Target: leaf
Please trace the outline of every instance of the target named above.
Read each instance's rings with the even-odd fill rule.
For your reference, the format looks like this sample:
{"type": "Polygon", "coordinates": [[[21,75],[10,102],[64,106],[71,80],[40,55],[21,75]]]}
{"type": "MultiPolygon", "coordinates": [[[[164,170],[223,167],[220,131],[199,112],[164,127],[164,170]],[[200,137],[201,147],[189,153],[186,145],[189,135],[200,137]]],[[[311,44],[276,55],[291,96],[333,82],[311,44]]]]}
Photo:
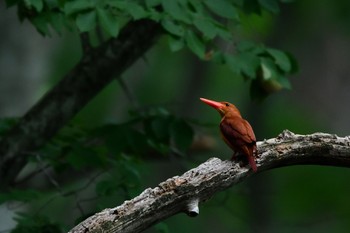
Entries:
{"type": "Polygon", "coordinates": [[[276,49],[273,49],[269,48],[271,49],[266,49],[266,50],[273,58],[276,64],[282,70],[287,73],[291,71],[292,67],[292,65],[289,58],[286,53],[285,53],[281,51],[276,49]]]}
{"type": "Polygon", "coordinates": [[[147,13],[141,5],[137,4],[132,2],[126,1],[127,5],[126,11],[131,15],[134,20],[139,20],[137,19],[145,18],[147,15],[147,13]]]}
{"type": "Polygon", "coordinates": [[[261,62],[262,76],[263,80],[267,81],[268,80],[272,79],[277,80],[278,76],[279,76],[277,72],[276,67],[274,63],[271,59],[265,58],[261,58],[261,62]]]}
{"type": "Polygon", "coordinates": [[[187,13],[188,12],[181,7],[180,8],[179,2],[176,0],[163,0],[161,1],[164,11],[175,19],[186,23],[191,23],[191,21],[187,13]]]}
{"type": "Polygon", "coordinates": [[[128,146],[127,138],[125,137],[126,133],[127,135],[128,127],[121,125],[106,124],[106,125],[97,129],[95,133],[97,138],[102,138],[104,141],[106,146],[109,151],[109,152],[113,154],[113,156],[119,156],[122,152],[126,150],[128,146]]]}
{"type": "Polygon", "coordinates": [[[179,24],[174,22],[173,20],[169,19],[163,19],[161,22],[162,25],[164,29],[171,33],[172,34],[181,37],[183,36],[185,31],[182,25],[179,24]]]}
{"type": "Polygon", "coordinates": [[[150,8],[154,7],[161,4],[161,0],[146,0],[145,2],[147,7],[150,8]]]}
{"type": "Polygon", "coordinates": [[[98,182],[95,187],[95,190],[98,196],[108,196],[114,194],[118,189],[120,185],[115,179],[107,179],[98,182]]]}
{"type": "Polygon", "coordinates": [[[205,46],[204,44],[192,30],[189,30],[186,32],[185,39],[187,45],[198,57],[203,59],[205,54],[205,46]]]}
{"type": "Polygon", "coordinates": [[[192,143],[194,132],[191,126],[185,121],[181,119],[177,119],[172,123],[171,128],[171,137],[176,146],[181,152],[185,152],[190,146],[192,143]]]}
{"type": "Polygon", "coordinates": [[[245,40],[244,41],[240,41],[237,45],[237,51],[244,53],[248,52],[252,54],[258,55],[265,52],[265,49],[263,45],[257,44],[253,42],[245,40]]]}
{"type": "Polygon", "coordinates": [[[64,6],[64,11],[66,15],[70,15],[81,12],[85,10],[89,10],[94,8],[94,4],[91,1],[87,0],[74,0],[76,1],[66,2],[66,4],[64,6]]]}
{"type": "Polygon", "coordinates": [[[96,153],[93,149],[85,147],[79,145],[75,145],[72,149],[72,150],[68,155],[66,159],[67,162],[74,168],[78,170],[79,169],[86,167],[101,167],[106,163],[106,159],[104,158],[102,154],[100,154],[96,153]]]}
{"type": "Polygon", "coordinates": [[[239,19],[238,13],[236,9],[229,0],[205,0],[204,2],[212,12],[224,18],[232,19],[237,20],[239,19]]]}
{"type": "Polygon", "coordinates": [[[4,192],[0,193],[0,204],[10,201],[17,201],[26,202],[34,200],[37,200],[43,194],[33,189],[20,190],[18,189],[13,189],[8,192],[4,192]]]}
{"type": "Polygon", "coordinates": [[[181,50],[184,46],[184,42],[182,38],[177,38],[170,35],[168,37],[168,43],[171,51],[174,52],[181,50]]]}
{"type": "Polygon", "coordinates": [[[117,19],[116,16],[113,15],[110,10],[98,8],[97,11],[99,21],[102,27],[109,35],[116,38],[119,32],[119,24],[117,19]]]}
{"type": "Polygon", "coordinates": [[[17,212],[17,216],[14,218],[17,222],[16,227],[10,231],[12,232],[10,233],[33,233],[37,232],[56,233],[60,233],[63,231],[62,230],[58,223],[53,222],[46,216],[41,215],[37,213],[32,215],[26,214],[18,214],[17,212]]]}
{"type": "Polygon", "coordinates": [[[208,18],[205,18],[195,17],[193,21],[193,23],[199,31],[203,33],[203,35],[209,39],[213,39],[218,33],[218,32],[217,28],[215,24],[213,24],[212,20],[208,18]]]}
{"type": "Polygon", "coordinates": [[[31,5],[35,8],[37,12],[41,12],[43,8],[43,0],[29,0],[30,5],[31,5]]]}
{"type": "Polygon", "coordinates": [[[288,78],[284,76],[280,76],[278,80],[278,83],[281,84],[282,87],[286,89],[291,90],[292,88],[292,86],[288,78]]]}
{"type": "Polygon", "coordinates": [[[41,35],[46,35],[51,36],[50,31],[48,27],[47,20],[47,18],[45,14],[40,14],[30,19],[32,24],[35,26],[39,33],[43,34],[41,35]]]}
{"type": "Polygon", "coordinates": [[[252,79],[256,79],[256,72],[260,64],[259,58],[252,54],[247,53],[243,53],[234,56],[225,54],[227,55],[224,56],[226,62],[229,66],[232,71],[240,75],[244,75],[252,79]]]}
{"type": "Polygon", "coordinates": [[[145,153],[149,147],[148,143],[148,139],[145,134],[142,133],[136,130],[129,128],[124,136],[126,136],[128,145],[131,150],[136,154],[139,155],[145,154],[145,153]]]}
{"type": "Polygon", "coordinates": [[[87,32],[95,28],[96,26],[96,11],[94,10],[92,11],[90,11],[78,14],[76,21],[77,26],[80,32],[87,32]]]}
{"type": "Polygon", "coordinates": [[[277,14],[280,12],[279,4],[278,4],[277,0],[258,0],[259,4],[264,7],[264,8],[272,13],[277,14]]]}
{"type": "Polygon", "coordinates": [[[109,1],[108,5],[115,7],[124,12],[128,13],[133,19],[137,20],[145,17],[148,16],[148,13],[141,5],[131,1],[109,1]]]}
{"type": "Polygon", "coordinates": [[[50,22],[52,26],[55,30],[55,31],[59,33],[62,32],[62,31],[64,27],[64,17],[62,13],[58,12],[52,12],[49,17],[50,17],[50,22]]]}
{"type": "Polygon", "coordinates": [[[155,136],[157,140],[164,142],[168,142],[169,140],[169,131],[170,119],[166,117],[156,117],[150,122],[152,132],[155,136]]]}

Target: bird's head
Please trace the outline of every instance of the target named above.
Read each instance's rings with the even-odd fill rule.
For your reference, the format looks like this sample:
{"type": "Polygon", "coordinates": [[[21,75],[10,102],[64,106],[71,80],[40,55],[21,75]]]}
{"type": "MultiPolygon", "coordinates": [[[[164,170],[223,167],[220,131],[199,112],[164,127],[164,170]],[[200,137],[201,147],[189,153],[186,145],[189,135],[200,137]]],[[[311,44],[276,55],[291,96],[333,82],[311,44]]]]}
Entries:
{"type": "Polygon", "coordinates": [[[201,101],[212,107],[218,111],[221,116],[221,117],[231,115],[241,116],[240,112],[239,111],[236,106],[228,102],[222,101],[224,102],[219,102],[203,98],[200,98],[201,101]]]}

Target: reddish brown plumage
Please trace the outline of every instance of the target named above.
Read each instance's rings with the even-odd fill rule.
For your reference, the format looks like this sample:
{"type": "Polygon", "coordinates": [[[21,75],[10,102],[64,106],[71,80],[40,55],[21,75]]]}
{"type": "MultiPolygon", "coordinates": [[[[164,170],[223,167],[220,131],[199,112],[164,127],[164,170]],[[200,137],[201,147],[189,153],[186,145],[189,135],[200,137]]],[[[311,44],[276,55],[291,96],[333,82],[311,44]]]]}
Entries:
{"type": "MultiPolygon", "coordinates": [[[[230,148],[236,153],[242,154],[246,156],[251,167],[254,172],[256,172],[257,168],[255,160],[255,157],[257,153],[256,144],[256,140],[254,132],[249,122],[243,119],[238,109],[233,104],[226,102],[218,102],[202,98],[200,100],[212,107],[216,109],[220,114],[222,118],[221,120],[220,127],[221,134],[223,139],[230,148]]],[[[232,157],[233,160],[235,158],[235,154],[232,157]]]]}

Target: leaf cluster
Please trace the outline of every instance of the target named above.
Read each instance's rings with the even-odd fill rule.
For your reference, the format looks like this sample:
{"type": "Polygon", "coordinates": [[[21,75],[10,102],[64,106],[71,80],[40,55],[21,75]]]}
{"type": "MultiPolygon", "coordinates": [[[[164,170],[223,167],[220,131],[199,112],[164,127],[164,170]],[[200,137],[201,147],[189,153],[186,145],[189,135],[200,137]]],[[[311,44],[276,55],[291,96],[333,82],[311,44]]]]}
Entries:
{"type": "MultiPolygon", "coordinates": [[[[91,201],[83,199],[84,202],[96,201],[96,208],[88,211],[94,212],[107,207],[111,196],[116,197],[121,201],[130,198],[140,191],[141,179],[139,172],[139,161],[144,160],[164,159],[171,154],[175,156],[185,156],[192,142],[194,134],[193,128],[186,119],[177,117],[162,108],[157,108],[152,110],[131,112],[131,118],[127,122],[116,124],[107,124],[91,129],[85,129],[72,125],[65,127],[44,147],[38,152],[29,155],[30,168],[24,175],[19,177],[15,186],[6,192],[0,193],[0,204],[7,203],[23,203],[35,206],[40,205],[39,209],[46,209],[46,200],[58,200],[80,195],[89,190],[94,190],[91,201]],[[50,181],[51,185],[39,188],[35,185],[27,189],[20,188],[23,182],[29,182],[42,179],[50,181]],[[62,181],[58,181],[56,177],[65,176],[69,174],[77,174],[77,177],[62,181]],[[87,180],[87,185],[80,185],[83,180],[95,173],[100,174],[97,178],[87,180]],[[82,178],[79,174],[85,174],[82,178]]],[[[45,219],[33,220],[32,218],[41,216],[44,212],[39,212],[34,216],[24,215],[17,219],[18,225],[12,232],[30,232],[46,227],[52,227],[45,219]]],[[[4,119],[0,124],[5,130],[14,120],[4,119]]],[[[52,225],[53,233],[56,229],[56,225],[52,225]]]]}
{"type": "Polygon", "coordinates": [[[271,93],[290,86],[287,76],[298,70],[294,59],[290,54],[274,49],[264,49],[262,45],[247,44],[245,40],[237,42],[237,31],[241,24],[241,15],[257,14],[261,15],[264,11],[277,15],[280,11],[280,3],[288,3],[292,0],[205,0],[201,1],[195,0],[98,0],[28,0],[24,1],[18,0],[5,0],[8,6],[17,5],[20,19],[29,19],[42,35],[51,35],[51,28],[58,33],[62,33],[64,29],[75,30],[80,33],[87,32],[92,36],[101,38],[102,34],[104,38],[117,37],[120,30],[126,23],[133,20],[148,19],[155,21],[162,25],[164,32],[168,37],[169,48],[174,52],[186,47],[201,59],[228,65],[233,71],[251,81],[251,93],[253,98],[261,99],[271,93]],[[234,51],[228,51],[220,46],[224,43],[235,45],[234,51]]]}

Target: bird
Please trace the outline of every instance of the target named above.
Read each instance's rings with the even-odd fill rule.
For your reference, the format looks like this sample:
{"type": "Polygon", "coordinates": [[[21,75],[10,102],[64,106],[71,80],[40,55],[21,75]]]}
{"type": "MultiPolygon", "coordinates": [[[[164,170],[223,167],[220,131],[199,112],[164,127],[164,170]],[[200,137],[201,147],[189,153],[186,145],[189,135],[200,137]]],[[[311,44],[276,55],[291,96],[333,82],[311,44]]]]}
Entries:
{"type": "Polygon", "coordinates": [[[235,152],[230,160],[235,160],[240,157],[237,155],[244,155],[245,160],[248,160],[249,164],[253,171],[253,172],[257,172],[257,167],[255,159],[257,155],[256,137],[252,128],[248,121],[242,118],[241,113],[235,105],[225,101],[221,102],[216,101],[203,98],[200,98],[201,101],[217,110],[221,116],[220,129],[221,135],[226,144],[235,152]]]}

